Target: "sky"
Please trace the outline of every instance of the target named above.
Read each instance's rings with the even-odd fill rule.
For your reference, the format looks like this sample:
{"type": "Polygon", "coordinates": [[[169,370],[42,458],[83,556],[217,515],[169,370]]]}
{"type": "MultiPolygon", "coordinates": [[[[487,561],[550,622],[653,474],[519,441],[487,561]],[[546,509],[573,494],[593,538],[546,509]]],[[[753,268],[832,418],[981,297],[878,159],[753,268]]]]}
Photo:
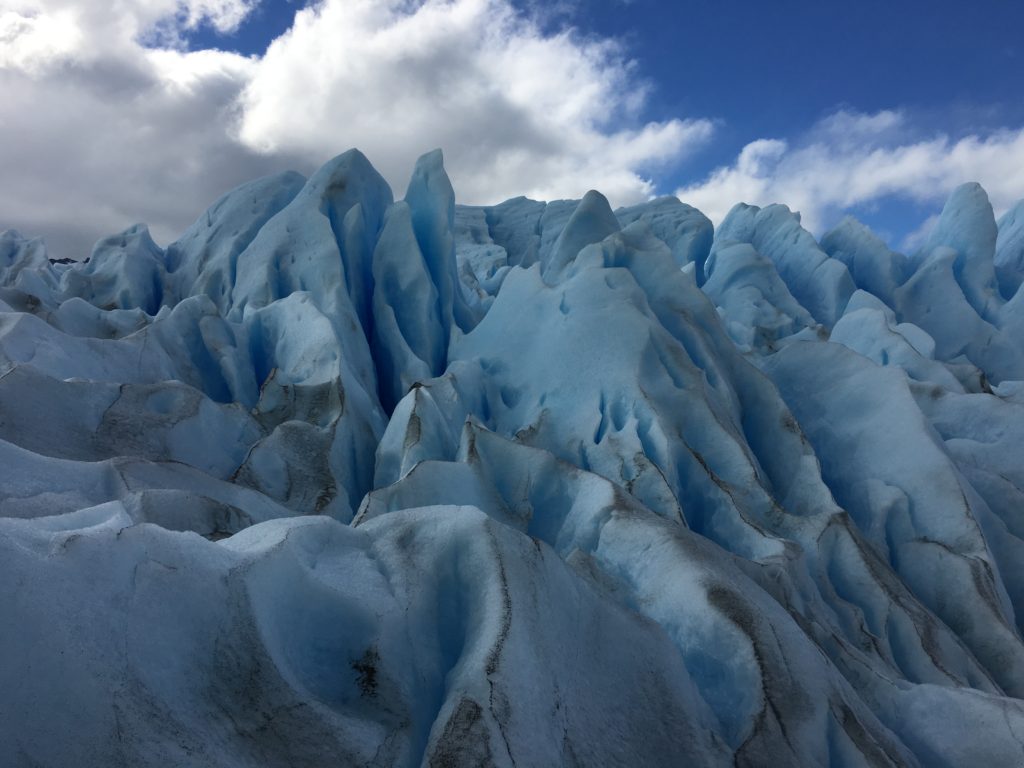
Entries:
{"type": "Polygon", "coordinates": [[[365,153],[401,197],[417,155],[441,146],[459,202],[488,205],[520,194],[539,199],[576,198],[595,187],[618,206],[673,193],[719,222],[735,203],[787,203],[818,236],[849,213],[866,222],[896,248],[910,252],[921,243],[952,188],[969,180],[983,183],[998,215],[1024,196],[1024,4],[1016,0],[896,0],[743,2],[726,0],[175,0],[0,0],[0,227],[45,237],[53,257],[84,258],[97,238],[146,221],[159,244],[169,243],[225,191],[249,179],[290,168],[306,174],[353,145],[365,153]]]}

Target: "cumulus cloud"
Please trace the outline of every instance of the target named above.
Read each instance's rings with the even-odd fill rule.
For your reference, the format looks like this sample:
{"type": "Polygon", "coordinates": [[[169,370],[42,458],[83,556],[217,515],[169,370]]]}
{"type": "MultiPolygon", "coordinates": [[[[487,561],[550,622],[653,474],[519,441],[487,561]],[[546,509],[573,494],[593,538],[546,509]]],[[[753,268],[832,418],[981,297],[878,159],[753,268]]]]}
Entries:
{"type": "Polygon", "coordinates": [[[20,70],[31,73],[38,73],[49,63],[69,56],[81,46],[83,36],[75,22],[74,14],[69,9],[54,9],[52,13],[41,14],[37,8],[26,5],[0,10],[0,67],[20,70]]]}
{"type": "Polygon", "coordinates": [[[166,42],[180,43],[182,33],[203,22],[227,30],[240,23],[253,4],[250,0],[111,0],[106,4],[56,0],[6,0],[0,21],[0,161],[5,183],[0,186],[0,229],[15,228],[27,235],[44,235],[55,255],[84,257],[96,238],[142,220],[151,224],[156,238],[166,241],[176,235],[225,189],[295,158],[265,158],[240,145],[227,134],[235,99],[251,75],[252,60],[218,50],[189,53],[169,47],[153,50],[140,42],[159,27],[166,42]]]}
{"type": "Polygon", "coordinates": [[[986,135],[914,137],[907,116],[897,111],[884,111],[870,115],[841,110],[816,124],[801,140],[794,142],[763,138],[745,145],[733,164],[716,169],[705,179],[677,190],[677,196],[702,210],[718,223],[738,201],[761,205],[780,201],[801,212],[804,225],[817,232],[843,211],[894,195],[921,202],[942,202],[958,184],[976,180],[985,187],[998,213],[1010,207],[1024,192],[1024,129],[996,131],[986,135]]]}
{"type": "Polygon", "coordinates": [[[96,237],[140,220],[150,222],[159,241],[171,238],[221,192],[250,177],[289,167],[305,172],[351,145],[363,149],[401,195],[417,154],[441,146],[461,200],[492,203],[518,193],[544,198],[579,196],[590,187],[599,187],[617,203],[629,203],[654,193],[648,174],[676,161],[711,135],[711,122],[700,120],[641,121],[648,93],[629,60],[614,42],[583,38],[567,30],[553,31],[516,10],[509,0],[325,0],[298,13],[293,27],[262,56],[249,58],[216,50],[186,51],[187,33],[203,23],[230,32],[251,12],[256,0],[113,0],[105,4],[65,0],[6,0],[0,19],[0,160],[6,182],[0,190],[0,225],[46,236],[53,250],[80,255],[96,237]]]}
{"type": "Polygon", "coordinates": [[[259,0],[112,0],[102,3],[77,0],[5,0],[0,17],[0,69],[18,69],[36,75],[68,63],[85,63],[126,54],[139,54],[139,39],[160,43],[168,47],[182,47],[182,33],[206,23],[223,33],[235,31],[259,0]]]}
{"type": "Polygon", "coordinates": [[[341,141],[361,147],[393,183],[403,183],[415,156],[434,145],[444,147],[449,172],[460,195],[467,202],[493,202],[517,194],[543,198],[579,196],[597,186],[615,202],[628,203],[647,198],[655,191],[643,172],[680,156],[711,136],[711,122],[674,120],[637,125],[647,93],[614,42],[579,39],[569,31],[548,35],[504,0],[428,0],[410,11],[403,0],[329,0],[299,13],[291,30],[271,45],[242,96],[241,141],[264,152],[287,148],[318,156],[341,141]]]}
{"type": "MultiPolygon", "coordinates": [[[[488,203],[521,194],[543,199],[580,196],[589,188],[601,189],[616,204],[630,204],[660,192],[650,182],[713,138],[713,122],[703,119],[644,120],[651,93],[623,48],[613,40],[582,36],[566,26],[557,4],[507,0],[322,0],[297,12],[293,25],[260,56],[247,57],[219,50],[187,50],[188,36],[203,25],[228,34],[246,20],[260,0],[0,0],[0,226],[45,235],[57,255],[84,255],[95,238],[141,220],[150,223],[159,241],[172,239],[221,193],[254,176],[291,168],[307,173],[339,151],[358,145],[402,195],[415,157],[440,145],[461,202],[488,203]]],[[[997,208],[1006,208],[1024,188],[1024,130],[955,137],[917,134],[904,113],[839,111],[798,137],[760,139],[746,144],[734,162],[677,193],[719,221],[735,202],[787,202],[813,230],[842,210],[894,195],[937,202],[961,181],[978,180],[986,186],[997,208]]]]}
{"type": "Polygon", "coordinates": [[[178,233],[224,190],[249,178],[294,164],[294,158],[265,158],[239,145],[226,135],[233,102],[248,77],[251,61],[227,54],[187,54],[163,51],[115,62],[66,63],[46,74],[30,77],[23,72],[0,69],[0,163],[5,181],[0,187],[0,228],[13,227],[28,235],[44,235],[54,254],[83,257],[97,238],[139,221],[151,223],[155,237],[166,242],[178,233]]]}

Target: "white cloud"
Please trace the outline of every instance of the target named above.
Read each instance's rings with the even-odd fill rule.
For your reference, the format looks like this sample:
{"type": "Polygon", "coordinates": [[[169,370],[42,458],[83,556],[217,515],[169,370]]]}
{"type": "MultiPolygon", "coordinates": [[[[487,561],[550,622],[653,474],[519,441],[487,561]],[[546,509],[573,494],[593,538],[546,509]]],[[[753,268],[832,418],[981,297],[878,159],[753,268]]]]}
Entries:
{"type": "Polygon", "coordinates": [[[997,131],[985,136],[971,135],[955,139],[943,134],[920,140],[913,138],[905,115],[890,110],[869,115],[840,111],[815,125],[799,144],[763,139],[745,145],[734,164],[716,169],[703,181],[678,189],[676,195],[706,212],[717,224],[737,201],[760,205],[781,201],[801,212],[804,225],[817,232],[840,212],[894,195],[922,202],[941,202],[958,184],[976,180],[985,187],[998,213],[1012,205],[1024,192],[1024,129],[997,131]]]}
{"type": "Polygon", "coordinates": [[[205,16],[213,23],[229,24],[244,3],[111,2],[112,13],[105,17],[97,3],[27,0],[6,6],[4,19],[16,14],[22,21],[11,22],[10,46],[0,44],[0,163],[5,179],[0,188],[0,230],[13,226],[28,235],[43,234],[57,255],[84,257],[96,238],[139,221],[151,223],[155,236],[166,241],[179,233],[210,202],[232,185],[294,162],[294,158],[262,158],[228,137],[233,102],[252,72],[252,60],[216,50],[193,53],[142,48],[137,39],[151,25],[169,17],[186,26],[205,16]],[[41,32],[56,25],[67,34],[48,37],[41,32]]]}
{"type": "Polygon", "coordinates": [[[48,63],[69,56],[80,47],[82,36],[72,11],[66,9],[44,14],[32,7],[24,6],[0,11],[0,68],[18,69],[33,74],[39,74],[48,63]]]}
{"type": "Polygon", "coordinates": [[[617,46],[609,41],[581,40],[569,32],[547,35],[503,0],[427,0],[410,11],[403,0],[328,0],[299,13],[291,31],[272,44],[243,94],[239,137],[248,145],[267,152],[287,147],[319,158],[345,144],[359,145],[400,193],[416,156],[437,145],[445,149],[448,169],[460,198],[468,202],[495,202],[518,193],[541,198],[580,196],[591,187],[601,188],[615,203],[630,203],[649,197],[654,190],[643,172],[677,158],[711,136],[710,122],[671,120],[629,130],[618,126],[634,124],[647,94],[617,46]]]}
{"type": "Polygon", "coordinates": [[[190,82],[180,73],[185,85],[166,79],[145,59],[132,69],[121,69],[101,80],[92,72],[68,68],[40,88],[37,81],[0,71],[0,91],[4,96],[0,114],[0,163],[5,179],[0,188],[0,230],[12,226],[27,235],[43,234],[56,254],[86,256],[94,239],[140,221],[149,222],[158,240],[167,241],[181,232],[204,208],[227,189],[253,177],[294,165],[295,158],[263,158],[231,141],[225,132],[231,102],[240,87],[237,70],[227,67],[190,82]]]}
{"type": "Polygon", "coordinates": [[[677,160],[711,135],[711,122],[674,120],[644,124],[639,117],[648,93],[621,49],[609,41],[583,38],[527,18],[506,0],[325,0],[298,13],[293,29],[272,44],[265,56],[249,58],[214,50],[186,52],[182,42],[188,31],[206,23],[224,32],[236,28],[257,0],[0,0],[0,168],[0,228],[14,226],[29,234],[44,234],[57,253],[82,255],[96,237],[140,220],[150,222],[159,241],[173,237],[222,192],[248,178],[290,166],[307,173],[331,156],[354,145],[363,150],[402,195],[416,155],[441,145],[461,200],[491,203],[518,193],[547,198],[580,195],[592,186],[622,204],[654,193],[647,174],[677,160]]]}
{"type": "MultiPolygon", "coordinates": [[[[494,202],[519,193],[538,198],[577,197],[593,186],[620,205],[656,194],[650,178],[708,142],[714,130],[711,121],[676,119],[643,123],[649,90],[619,44],[561,29],[549,18],[516,11],[511,0],[323,0],[297,14],[293,27],[258,58],[211,50],[187,52],[183,37],[202,23],[230,32],[256,7],[258,0],[0,0],[0,169],[0,225],[46,236],[58,255],[82,254],[96,237],[138,221],[148,221],[160,241],[176,235],[223,191],[249,178],[290,167],[307,173],[335,153],[358,145],[402,194],[416,155],[442,146],[457,193],[463,202],[494,202]]],[[[893,195],[938,202],[960,181],[981,180],[997,208],[1006,208],[1024,189],[1024,129],[967,137],[915,136],[906,116],[896,110],[867,114],[840,110],[795,139],[763,139],[749,143],[732,163],[678,193],[719,221],[735,202],[784,202],[801,211],[812,230],[838,211],[893,195]]]]}
{"type": "Polygon", "coordinates": [[[223,33],[233,31],[254,8],[258,0],[111,0],[102,3],[77,0],[4,0],[0,15],[0,68],[21,70],[37,76],[46,71],[68,63],[87,63],[122,55],[139,55],[139,38],[158,42],[167,47],[181,47],[181,34],[206,23],[223,33]]]}

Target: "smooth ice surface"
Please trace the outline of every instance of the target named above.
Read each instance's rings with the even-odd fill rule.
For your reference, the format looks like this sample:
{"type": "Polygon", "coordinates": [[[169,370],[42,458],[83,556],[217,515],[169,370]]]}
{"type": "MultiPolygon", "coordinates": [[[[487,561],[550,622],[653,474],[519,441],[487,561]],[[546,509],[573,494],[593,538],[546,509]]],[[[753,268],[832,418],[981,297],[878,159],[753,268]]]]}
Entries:
{"type": "Polygon", "coordinates": [[[900,255],[851,218],[817,241],[786,206],[736,206],[716,232],[703,213],[671,197],[613,211],[601,193],[547,203],[518,198],[490,207],[459,207],[439,150],[421,157],[401,201],[361,153],[350,150],[307,178],[286,172],[229,191],[174,243],[160,248],[141,224],[99,241],[87,263],[50,263],[43,241],[0,232],[0,765],[7,767],[126,766],[1010,766],[1024,763],[1024,202],[996,221],[984,190],[972,183],[956,189],[920,252],[900,255]]]}

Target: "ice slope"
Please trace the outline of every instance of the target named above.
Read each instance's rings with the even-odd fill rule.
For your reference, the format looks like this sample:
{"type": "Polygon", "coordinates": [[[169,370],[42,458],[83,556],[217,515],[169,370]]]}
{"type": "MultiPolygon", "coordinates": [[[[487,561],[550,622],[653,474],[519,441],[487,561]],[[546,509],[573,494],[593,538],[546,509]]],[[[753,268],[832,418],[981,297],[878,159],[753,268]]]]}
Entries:
{"type": "Polygon", "coordinates": [[[998,221],[977,184],[956,189],[920,253],[900,255],[851,218],[817,241],[785,206],[736,206],[716,232],[703,214],[671,197],[616,211],[594,190],[578,201],[511,200],[493,207],[458,207],[439,151],[422,157],[401,201],[362,154],[350,150],[306,179],[292,172],[255,181],[225,195],[177,241],[161,249],[141,224],[99,242],[86,263],[51,263],[41,240],[0,233],[0,764],[15,766],[691,766],[1007,766],[1024,764],[1024,275],[1020,205],[998,221]]]}

